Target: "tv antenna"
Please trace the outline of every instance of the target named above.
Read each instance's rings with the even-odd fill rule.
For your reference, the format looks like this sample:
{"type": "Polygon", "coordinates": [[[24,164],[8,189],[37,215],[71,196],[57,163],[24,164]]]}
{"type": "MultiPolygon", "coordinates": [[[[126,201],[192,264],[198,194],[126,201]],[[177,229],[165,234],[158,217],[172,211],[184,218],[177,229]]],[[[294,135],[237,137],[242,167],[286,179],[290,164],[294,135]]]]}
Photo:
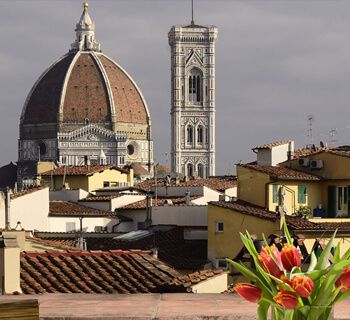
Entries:
{"type": "Polygon", "coordinates": [[[194,22],[194,4],[193,0],[191,0],[191,15],[192,13],[191,17],[192,17],[191,21],[191,25],[192,25],[196,24],[194,22]]]}
{"type": "Polygon", "coordinates": [[[307,118],[308,125],[307,136],[309,137],[310,145],[312,146],[314,144],[313,141],[313,128],[314,116],[312,115],[308,115],[307,118]]]}
{"type": "Polygon", "coordinates": [[[337,135],[338,133],[337,128],[331,128],[331,130],[329,132],[329,142],[330,146],[335,146],[337,142],[337,135]]]}

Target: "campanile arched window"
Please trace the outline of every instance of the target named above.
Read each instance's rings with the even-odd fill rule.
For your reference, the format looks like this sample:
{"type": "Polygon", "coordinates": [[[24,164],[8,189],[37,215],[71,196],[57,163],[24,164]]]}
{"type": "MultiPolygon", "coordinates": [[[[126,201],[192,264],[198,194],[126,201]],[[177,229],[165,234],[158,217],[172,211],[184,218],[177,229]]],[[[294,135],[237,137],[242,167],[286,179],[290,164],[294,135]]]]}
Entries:
{"type": "Polygon", "coordinates": [[[186,170],[187,172],[187,176],[188,176],[192,177],[193,175],[194,168],[192,163],[188,163],[187,166],[186,170]]]}
{"type": "Polygon", "coordinates": [[[203,144],[204,136],[204,130],[202,125],[199,125],[197,128],[197,143],[199,144],[203,144]]]}
{"type": "Polygon", "coordinates": [[[188,125],[186,131],[187,140],[186,138],[187,143],[192,144],[193,142],[193,127],[190,125],[188,125]]]}
{"type": "Polygon", "coordinates": [[[199,177],[204,178],[204,167],[202,163],[199,163],[197,167],[198,175],[199,177]]]}
{"type": "Polygon", "coordinates": [[[195,68],[190,71],[188,79],[188,92],[189,102],[194,103],[200,103],[202,100],[202,89],[201,91],[202,85],[202,75],[201,71],[195,68]]]}

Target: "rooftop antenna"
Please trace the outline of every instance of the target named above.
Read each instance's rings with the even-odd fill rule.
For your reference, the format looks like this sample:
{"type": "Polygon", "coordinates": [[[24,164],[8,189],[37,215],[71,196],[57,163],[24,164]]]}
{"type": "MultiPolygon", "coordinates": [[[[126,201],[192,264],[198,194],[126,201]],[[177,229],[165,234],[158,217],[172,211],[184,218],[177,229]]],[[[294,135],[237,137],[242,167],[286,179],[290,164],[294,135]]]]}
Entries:
{"type": "Polygon", "coordinates": [[[335,146],[337,142],[337,135],[338,133],[337,128],[331,128],[331,130],[329,132],[329,142],[330,146],[335,146]]]}
{"type": "Polygon", "coordinates": [[[310,146],[314,145],[313,144],[313,128],[314,116],[312,115],[308,115],[307,118],[308,124],[308,128],[307,132],[308,132],[307,136],[309,137],[310,141],[310,146]]]}
{"type": "Polygon", "coordinates": [[[191,25],[192,25],[196,24],[194,22],[194,4],[193,0],[191,0],[191,8],[192,14],[191,25]]]}

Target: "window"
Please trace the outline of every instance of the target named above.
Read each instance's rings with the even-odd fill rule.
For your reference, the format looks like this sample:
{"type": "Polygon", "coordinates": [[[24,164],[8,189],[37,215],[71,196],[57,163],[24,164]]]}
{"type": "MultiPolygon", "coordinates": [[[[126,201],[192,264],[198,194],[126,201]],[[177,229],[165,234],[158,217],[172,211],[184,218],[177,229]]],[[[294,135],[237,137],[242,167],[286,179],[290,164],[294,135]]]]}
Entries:
{"type": "Polygon", "coordinates": [[[74,222],[66,222],[66,232],[72,232],[76,230],[76,223],[74,222]]]}
{"type": "Polygon", "coordinates": [[[187,143],[193,143],[193,128],[190,124],[187,128],[187,143]]]}
{"type": "Polygon", "coordinates": [[[197,69],[192,69],[190,72],[189,78],[188,79],[189,101],[193,103],[197,103],[201,102],[201,87],[202,83],[201,79],[202,77],[201,72],[197,69]]]}
{"type": "Polygon", "coordinates": [[[298,185],[298,203],[301,204],[306,204],[306,186],[302,185],[298,185]]]}
{"type": "Polygon", "coordinates": [[[226,269],[227,267],[227,263],[226,259],[216,259],[215,262],[216,266],[214,266],[218,269],[226,269]]]}
{"type": "Polygon", "coordinates": [[[197,143],[202,144],[203,142],[203,126],[198,126],[197,131],[197,143]]]}
{"type": "Polygon", "coordinates": [[[127,147],[128,156],[129,155],[133,155],[135,151],[135,149],[133,145],[131,144],[130,143],[127,147]]]}
{"type": "Polygon", "coordinates": [[[198,176],[202,178],[204,177],[204,168],[203,164],[200,163],[200,165],[199,163],[197,167],[198,171],[198,176]]]}
{"type": "Polygon", "coordinates": [[[216,221],[215,224],[215,232],[217,233],[224,232],[224,222],[220,221],[216,221]]]}
{"type": "Polygon", "coordinates": [[[273,197],[272,202],[274,203],[278,203],[278,186],[277,184],[273,184],[272,187],[272,199],[273,197]]]}
{"type": "Polygon", "coordinates": [[[193,164],[189,163],[187,165],[187,176],[193,176],[193,164]]]}
{"type": "Polygon", "coordinates": [[[110,186],[110,182],[106,181],[103,182],[103,187],[105,188],[110,186]]]}

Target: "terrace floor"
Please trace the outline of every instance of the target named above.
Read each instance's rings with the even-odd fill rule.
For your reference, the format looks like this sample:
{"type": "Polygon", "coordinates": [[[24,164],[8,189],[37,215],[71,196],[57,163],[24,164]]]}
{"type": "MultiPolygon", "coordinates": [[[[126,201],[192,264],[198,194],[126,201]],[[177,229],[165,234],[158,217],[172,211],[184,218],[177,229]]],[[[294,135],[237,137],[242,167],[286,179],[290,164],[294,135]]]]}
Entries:
{"type": "MultiPolygon", "coordinates": [[[[214,294],[133,294],[128,295],[78,294],[47,294],[43,295],[0,296],[0,303],[8,301],[31,299],[38,299],[40,304],[39,312],[41,320],[86,320],[84,319],[109,320],[115,319],[122,320],[148,320],[152,319],[163,320],[169,320],[182,319],[186,320],[213,319],[227,320],[236,319],[245,319],[247,320],[256,319],[256,309],[254,304],[246,302],[234,295],[214,294]]],[[[335,319],[344,320],[350,320],[350,299],[337,305],[335,312],[335,319]]]]}

